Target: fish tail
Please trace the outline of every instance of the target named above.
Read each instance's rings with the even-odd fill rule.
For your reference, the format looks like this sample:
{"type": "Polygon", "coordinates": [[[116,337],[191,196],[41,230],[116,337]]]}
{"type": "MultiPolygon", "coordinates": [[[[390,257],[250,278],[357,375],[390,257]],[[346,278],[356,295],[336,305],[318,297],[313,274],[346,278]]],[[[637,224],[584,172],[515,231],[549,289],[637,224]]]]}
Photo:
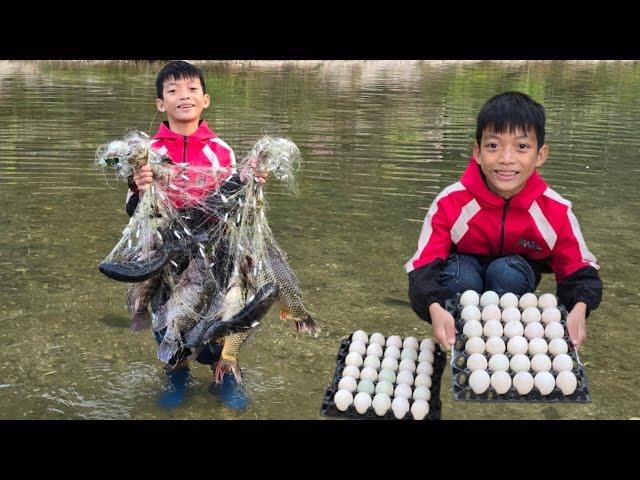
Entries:
{"type": "Polygon", "coordinates": [[[158,347],[157,354],[157,358],[164,363],[168,363],[178,350],[179,345],[177,341],[168,339],[165,335],[165,337],[161,343],[158,347]]]}
{"type": "Polygon", "coordinates": [[[149,329],[151,325],[151,317],[147,309],[143,309],[145,310],[138,311],[133,315],[131,325],[131,330],[135,332],[147,329],[149,329]]]}
{"type": "Polygon", "coordinates": [[[313,320],[311,316],[307,314],[302,320],[295,320],[296,330],[302,332],[307,332],[315,338],[317,338],[321,330],[319,325],[313,320]]]}

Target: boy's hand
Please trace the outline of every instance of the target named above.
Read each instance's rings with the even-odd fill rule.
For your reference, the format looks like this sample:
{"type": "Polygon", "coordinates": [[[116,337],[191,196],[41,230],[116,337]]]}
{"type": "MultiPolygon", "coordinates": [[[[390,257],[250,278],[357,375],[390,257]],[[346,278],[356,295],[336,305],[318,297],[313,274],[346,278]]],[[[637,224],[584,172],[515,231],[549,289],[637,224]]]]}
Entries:
{"type": "Polygon", "coordinates": [[[134,172],[133,180],[136,184],[137,188],[141,191],[146,191],[149,187],[153,180],[153,174],[150,165],[146,164],[139,169],[134,172]]]}
{"type": "Polygon", "coordinates": [[[451,314],[438,303],[434,303],[429,306],[429,311],[435,336],[442,346],[448,351],[455,342],[455,335],[456,333],[454,320],[451,314]]]}
{"type": "Polygon", "coordinates": [[[248,161],[246,165],[243,169],[240,174],[240,180],[245,184],[252,174],[260,184],[264,184],[269,173],[265,171],[256,170],[256,158],[254,157],[248,161]]]}
{"type": "Polygon", "coordinates": [[[583,344],[586,337],[586,304],[583,302],[577,302],[576,304],[568,315],[567,320],[567,328],[569,336],[577,351],[581,346],[583,344]]]}

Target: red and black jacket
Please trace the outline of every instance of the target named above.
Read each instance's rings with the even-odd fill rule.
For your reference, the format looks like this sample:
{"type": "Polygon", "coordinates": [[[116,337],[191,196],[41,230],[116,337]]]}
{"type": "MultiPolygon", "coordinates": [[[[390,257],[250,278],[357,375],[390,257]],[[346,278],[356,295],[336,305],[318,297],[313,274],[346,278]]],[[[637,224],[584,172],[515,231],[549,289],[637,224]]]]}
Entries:
{"type": "Polygon", "coordinates": [[[472,158],[460,180],[446,188],[436,197],[427,213],[421,232],[416,253],[405,265],[409,278],[409,295],[412,307],[419,317],[429,321],[428,306],[435,302],[443,305],[450,293],[439,284],[440,272],[450,253],[473,255],[483,264],[503,256],[522,255],[533,268],[538,282],[541,272],[554,272],[557,284],[557,297],[570,311],[579,300],[586,303],[588,313],[599,305],[602,294],[602,283],[597,272],[599,268],[596,259],[587,248],[577,220],[571,209],[571,203],[549,188],[537,172],[533,173],[522,191],[507,200],[490,191],[484,181],[479,164],[472,158]]]}

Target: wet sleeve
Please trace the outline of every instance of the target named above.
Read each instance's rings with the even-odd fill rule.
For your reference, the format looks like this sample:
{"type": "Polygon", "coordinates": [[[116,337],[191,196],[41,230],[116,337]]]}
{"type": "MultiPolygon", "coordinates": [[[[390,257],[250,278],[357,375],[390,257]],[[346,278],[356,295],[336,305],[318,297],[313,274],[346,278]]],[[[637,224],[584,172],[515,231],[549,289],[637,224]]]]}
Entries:
{"type": "Polygon", "coordinates": [[[445,261],[439,258],[428,264],[413,270],[408,274],[409,282],[409,299],[412,308],[419,318],[431,323],[428,307],[434,303],[439,303],[444,309],[446,300],[450,295],[448,290],[440,285],[440,273],[445,261]]]}
{"type": "Polygon", "coordinates": [[[561,304],[565,305],[570,312],[577,302],[583,301],[587,306],[587,318],[591,311],[598,307],[602,298],[603,285],[596,269],[590,266],[581,268],[564,278],[557,286],[557,295],[561,304]]]}

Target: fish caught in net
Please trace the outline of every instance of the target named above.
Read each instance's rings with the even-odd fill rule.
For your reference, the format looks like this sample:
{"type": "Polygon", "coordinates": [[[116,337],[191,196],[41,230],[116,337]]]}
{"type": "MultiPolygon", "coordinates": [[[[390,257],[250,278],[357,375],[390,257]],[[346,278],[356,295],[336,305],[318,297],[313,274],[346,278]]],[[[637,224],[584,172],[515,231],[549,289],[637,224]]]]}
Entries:
{"type": "Polygon", "coordinates": [[[157,358],[170,366],[180,351],[188,348],[192,359],[210,343],[223,343],[222,356],[216,370],[217,381],[226,371],[238,375],[237,354],[273,304],[278,304],[281,319],[293,321],[296,330],[318,336],[321,329],[304,306],[298,280],[269,226],[266,215],[267,207],[262,184],[252,171],[268,172],[293,191],[300,162],[300,152],[294,143],[284,138],[265,136],[260,138],[238,166],[239,171],[246,172],[243,179],[229,169],[178,164],[152,150],[150,138],[142,132],[130,132],[125,138],[100,147],[96,154],[96,164],[103,169],[113,168],[119,178],[129,179],[135,170],[148,163],[153,173],[153,180],[149,188],[142,192],[136,208],[116,245],[99,265],[99,270],[110,278],[127,283],[127,305],[132,317],[132,330],[139,330],[150,326],[162,335],[157,358]]]}

